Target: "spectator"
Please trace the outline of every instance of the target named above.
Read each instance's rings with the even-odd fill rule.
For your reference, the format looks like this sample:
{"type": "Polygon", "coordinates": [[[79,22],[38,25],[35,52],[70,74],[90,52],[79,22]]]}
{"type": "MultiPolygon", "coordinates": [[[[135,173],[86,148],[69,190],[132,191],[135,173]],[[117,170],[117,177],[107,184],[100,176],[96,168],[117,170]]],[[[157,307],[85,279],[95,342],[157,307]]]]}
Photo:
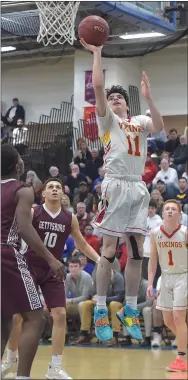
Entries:
{"type": "Polygon", "coordinates": [[[69,175],[67,179],[67,183],[66,183],[70,190],[72,196],[78,192],[79,184],[82,181],[87,182],[87,179],[85,175],[81,173],[80,173],[78,165],[73,165],[75,164],[71,165],[71,175],[69,175]]]}
{"type": "Polygon", "coordinates": [[[9,108],[7,112],[3,118],[4,123],[8,126],[12,126],[13,127],[17,125],[17,121],[20,119],[24,121],[23,122],[25,121],[25,111],[23,107],[23,106],[20,105],[19,102],[18,98],[14,98],[13,101],[13,106],[9,108]]]}
{"type": "Polygon", "coordinates": [[[187,227],[188,225],[188,215],[183,212],[181,212],[181,216],[180,223],[181,224],[187,227]]]}
{"type": "Polygon", "coordinates": [[[127,251],[127,247],[125,242],[125,238],[124,236],[120,238],[119,237],[119,241],[117,245],[116,254],[117,259],[119,260],[121,273],[124,274],[124,272],[126,265],[128,256],[127,251]]]}
{"type": "Polygon", "coordinates": [[[40,205],[42,202],[42,188],[43,186],[41,181],[37,175],[35,171],[30,170],[30,171],[27,172],[26,177],[26,184],[27,184],[33,187],[35,198],[35,204],[40,205]]]}
{"type": "Polygon", "coordinates": [[[187,179],[188,182],[188,163],[186,163],[185,167],[185,171],[182,176],[182,177],[187,179]]]}
{"type": "Polygon", "coordinates": [[[90,275],[84,271],[81,270],[81,264],[80,260],[76,257],[72,257],[69,262],[69,273],[67,275],[65,282],[66,305],[66,310],[67,316],[71,316],[80,315],[81,307],[82,302],[90,299],[92,295],[92,279],[90,275]]]}
{"type": "MultiPolygon", "coordinates": [[[[160,216],[156,214],[157,210],[157,204],[154,200],[150,200],[148,211],[147,226],[147,234],[145,238],[144,245],[143,250],[144,248],[144,255],[142,263],[142,277],[147,280],[148,280],[148,265],[150,254],[150,233],[153,229],[162,224],[162,220],[160,216]]],[[[159,275],[157,272],[157,277],[159,277],[159,275]]]]}
{"type": "Polygon", "coordinates": [[[174,189],[169,187],[167,189],[167,187],[163,180],[158,180],[156,185],[156,189],[159,190],[160,193],[164,201],[168,200],[169,199],[175,198],[176,194],[178,190],[176,189],[175,191],[174,189]]]}
{"type": "Polygon", "coordinates": [[[70,213],[74,213],[74,210],[70,203],[70,200],[68,196],[69,195],[63,194],[62,199],[62,203],[61,201],[64,210],[67,211],[72,212],[70,213]]]}
{"type": "Polygon", "coordinates": [[[6,133],[6,128],[2,120],[1,121],[1,144],[9,142],[8,141],[8,136],[9,138],[7,131],[6,133]]]}
{"type": "Polygon", "coordinates": [[[81,181],[79,184],[79,188],[78,193],[74,196],[73,201],[73,207],[76,213],[77,204],[81,202],[85,203],[86,207],[86,212],[88,213],[92,212],[93,208],[93,194],[89,193],[89,190],[88,185],[86,181],[81,181]]]}
{"type": "Polygon", "coordinates": [[[18,119],[17,122],[17,129],[16,127],[13,131],[13,144],[21,156],[25,154],[25,151],[28,146],[28,128],[24,127],[23,121],[22,119],[18,119]]]}
{"type": "MultiPolygon", "coordinates": [[[[109,312],[111,317],[111,321],[114,338],[112,344],[118,345],[118,334],[120,331],[120,323],[116,316],[116,312],[121,309],[124,298],[124,281],[123,276],[119,273],[115,271],[111,271],[111,281],[108,288],[107,295],[107,299],[106,299],[109,312]]],[[[81,329],[80,333],[79,344],[89,344],[91,339],[90,334],[91,325],[92,321],[93,311],[96,304],[96,270],[93,275],[93,281],[94,279],[93,288],[93,296],[91,300],[86,301],[82,303],[81,308],[81,329]]]]}
{"type": "Polygon", "coordinates": [[[100,158],[98,154],[99,154],[97,149],[92,149],[91,153],[92,157],[92,159],[87,162],[86,165],[85,171],[87,176],[90,178],[91,178],[92,182],[95,181],[98,176],[98,170],[103,164],[103,159],[100,158]]]}
{"type": "Polygon", "coordinates": [[[99,177],[94,181],[93,186],[93,192],[95,188],[95,187],[98,182],[102,182],[104,178],[105,173],[105,169],[104,171],[103,167],[100,167],[98,170],[99,177]]]}
{"type": "Polygon", "coordinates": [[[76,251],[77,251],[74,240],[72,237],[73,236],[69,236],[66,241],[63,252],[62,257],[63,262],[66,263],[67,263],[67,261],[71,256],[72,254],[73,256],[76,251]]]}
{"type": "Polygon", "coordinates": [[[91,216],[86,212],[86,207],[85,203],[81,202],[77,204],[77,212],[76,216],[78,220],[79,225],[82,235],[84,235],[84,232],[85,226],[89,224],[91,220],[91,216]]]}
{"type": "Polygon", "coordinates": [[[180,138],[180,144],[176,149],[173,156],[170,161],[172,166],[173,165],[176,169],[178,174],[178,178],[180,178],[184,172],[186,162],[188,162],[188,151],[187,136],[183,135],[180,138]]]}
{"type": "Polygon", "coordinates": [[[74,157],[73,162],[74,160],[74,164],[78,165],[80,169],[80,173],[81,172],[85,174],[86,170],[85,170],[87,162],[90,161],[92,161],[92,156],[90,151],[87,146],[85,141],[84,140],[80,140],[79,145],[79,149],[76,153],[76,157],[74,157]]]}
{"type": "Polygon", "coordinates": [[[81,252],[78,253],[78,258],[80,259],[81,265],[81,269],[91,275],[92,275],[92,274],[94,267],[94,263],[88,261],[88,258],[81,252]]]}
{"type": "Polygon", "coordinates": [[[94,215],[98,210],[98,205],[100,202],[102,198],[101,182],[99,182],[95,185],[95,189],[93,195],[93,209],[94,215]]]}
{"type": "Polygon", "coordinates": [[[177,134],[177,130],[173,128],[169,130],[168,140],[165,144],[165,151],[169,152],[172,155],[175,151],[177,147],[180,143],[180,142],[179,138],[177,134]]]}
{"type": "MultiPolygon", "coordinates": [[[[162,216],[162,210],[164,202],[164,200],[162,196],[160,191],[157,188],[155,189],[151,192],[151,200],[154,200],[156,202],[157,206],[157,214],[161,216],[162,216]]],[[[160,188],[162,188],[162,186],[160,187],[161,186],[157,184],[160,188]]],[[[160,184],[161,182],[162,181],[158,181],[159,183],[160,184]]]]}
{"type": "Polygon", "coordinates": [[[165,184],[171,188],[178,188],[178,180],[177,171],[173,168],[171,168],[170,169],[168,160],[164,159],[162,159],[160,165],[161,166],[161,170],[158,172],[153,181],[153,186],[156,186],[158,180],[162,180],[165,184]]]}
{"type": "Polygon", "coordinates": [[[94,235],[93,234],[93,228],[90,224],[86,224],[88,225],[85,225],[84,232],[84,237],[88,244],[99,254],[100,241],[99,240],[98,236],[94,235]]]}
{"type": "MultiPolygon", "coordinates": [[[[151,308],[152,302],[153,301],[149,299],[146,294],[148,283],[148,281],[142,278],[141,279],[139,288],[137,308],[140,313],[142,313],[144,321],[145,333],[145,338],[143,342],[142,341],[141,346],[150,346],[151,342],[151,331],[152,327],[151,323],[151,319],[150,315],[148,318],[148,308],[151,308]]],[[[124,330],[125,339],[122,343],[123,346],[129,346],[133,343],[132,342],[131,338],[126,329],[125,327],[124,330]]],[[[151,315],[151,311],[150,309],[150,313],[151,315]]],[[[125,281],[126,283],[126,278],[125,281]]]]}
{"type": "Polygon", "coordinates": [[[58,167],[54,166],[51,166],[49,169],[49,171],[50,177],[56,179],[56,178],[61,180],[63,185],[64,185],[64,190],[66,194],[69,194],[70,190],[69,190],[68,186],[65,185],[67,178],[59,173],[59,171],[58,167]]]}
{"type": "Polygon", "coordinates": [[[187,179],[182,177],[182,178],[179,179],[179,191],[177,195],[176,194],[176,199],[179,200],[182,206],[183,211],[184,209],[184,205],[188,204],[188,186],[187,179]]]}
{"type": "Polygon", "coordinates": [[[142,179],[146,184],[148,189],[152,184],[152,182],[156,175],[158,171],[158,169],[156,165],[151,158],[151,153],[148,152],[143,175],[142,174],[142,179]]]}

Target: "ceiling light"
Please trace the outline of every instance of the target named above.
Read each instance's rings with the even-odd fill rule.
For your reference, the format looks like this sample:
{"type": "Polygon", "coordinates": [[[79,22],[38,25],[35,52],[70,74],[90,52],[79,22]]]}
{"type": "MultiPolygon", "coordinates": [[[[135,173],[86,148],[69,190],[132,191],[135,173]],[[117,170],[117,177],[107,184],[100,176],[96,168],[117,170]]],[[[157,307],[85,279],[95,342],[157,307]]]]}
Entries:
{"type": "Polygon", "coordinates": [[[3,46],[5,47],[1,47],[1,52],[7,52],[16,50],[16,47],[10,46],[3,46]]]}
{"type": "Polygon", "coordinates": [[[157,32],[148,32],[146,33],[142,33],[130,34],[126,34],[119,36],[121,38],[126,40],[135,39],[149,38],[158,37],[164,36],[164,34],[157,32]]]}

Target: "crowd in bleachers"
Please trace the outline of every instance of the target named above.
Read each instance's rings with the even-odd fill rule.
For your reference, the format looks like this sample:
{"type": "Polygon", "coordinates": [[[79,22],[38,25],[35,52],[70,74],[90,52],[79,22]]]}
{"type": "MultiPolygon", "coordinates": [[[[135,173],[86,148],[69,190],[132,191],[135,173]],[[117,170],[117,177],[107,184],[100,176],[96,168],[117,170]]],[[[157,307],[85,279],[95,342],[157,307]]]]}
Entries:
{"type": "MultiPolygon", "coordinates": [[[[161,311],[156,310],[156,300],[152,301],[147,298],[146,294],[148,274],[147,270],[150,252],[150,230],[162,224],[162,211],[163,203],[168,199],[174,198],[180,201],[182,205],[182,214],[181,223],[187,226],[188,202],[188,156],[187,127],[184,134],[179,137],[176,129],[171,129],[167,139],[164,135],[160,138],[148,137],[148,152],[143,177],[151,196],[148,212],[148,233],[145,238],[143,266],[138,299],[138,308],[143,318],[144,328],[144,340],[140,345],[147,346],[160,346],[163,338],[163,324],[161,311]]],[[[102,235],[89,224],[98,208],[98,204],[101,200],[101,187],[105,172],[103,168],[103,150],[89,149],[84,138],[80,138],[77,142],[77,149],[70,164],[70,174],[66,176],[60,172],[58,167],[53,166],[49,167],[49,177],[61,179],[64,186],[64,195],[62,201],[63,208],[75,214],[78,220],[81,232],[89,244],[100,254],[102,245],[102,235]]],[[[67,270],[66,288],[67,310],[67,319],[68,323],[67,340],[71,334],[74,326],[79,336],[73,334],[73,341],[82,344],[92,343],[93,311],[96,301],[96,267],[93,262],[87,259],[83,253],[78,251],[72,237],[70,235],[65,245],[62,249],[62,258],[67,270]]],[[[126,330],[121,330],[120,323],[116,317],[116,312],[121,308],[125,298],[125,286],[124,271],[127,259],[127,249],[124,238],[120,238],[117,248],[115,261],[107,296],[107,301],[114,337],[109,344],[114,345],[130,346],[132,341],[126,330]]],[[[42,194],[42,182],[36,173],[31,170],[26,173],[26,183],[33,187],[35,195],[35,206],[43,203],[42,194]]],[[[13,143],[22,155],[27,138],[25,129],[25,140],[18,140],[18,131],[23,128],[23,122],[21,127],[17,126],[13,143]]],[[[47,323],[43,333],[43,339],[49,339],[51,334],[50,321],[50,313],[44,304],[47,319],[47,323]]],[[[158,268],[155,280],[155,287],[159,288],[160,276],[160,268],[158,268]]],[[[175,346],[175,336],[172,342],[175,346]]]]}

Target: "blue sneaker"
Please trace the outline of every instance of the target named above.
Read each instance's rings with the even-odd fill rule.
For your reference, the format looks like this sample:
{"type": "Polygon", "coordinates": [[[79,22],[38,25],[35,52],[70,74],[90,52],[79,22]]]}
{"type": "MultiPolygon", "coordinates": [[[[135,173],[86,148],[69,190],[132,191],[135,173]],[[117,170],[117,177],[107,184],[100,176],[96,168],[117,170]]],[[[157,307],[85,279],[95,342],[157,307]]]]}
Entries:
{"type": "Polygon", "coordinates": [[[95,307],[94,312],[95,334],[100,341],[107,341],[113,339],[113,333],[111,328],[109,324],[108,314],[108,310],[107,308],[101,309],[97,309],[97,307],[95,307]]]}
{"type": "Polygon", "coordinates": [[[118,318],[123,325],[127,330],[131,337],[139,341],[142,341],[142,335],[138,317],[139,315],[139,311],[137,310],[132,309],[130,306],[126,305],[120,310],[120,311],[116,313],[117,318],[118,318]]]}

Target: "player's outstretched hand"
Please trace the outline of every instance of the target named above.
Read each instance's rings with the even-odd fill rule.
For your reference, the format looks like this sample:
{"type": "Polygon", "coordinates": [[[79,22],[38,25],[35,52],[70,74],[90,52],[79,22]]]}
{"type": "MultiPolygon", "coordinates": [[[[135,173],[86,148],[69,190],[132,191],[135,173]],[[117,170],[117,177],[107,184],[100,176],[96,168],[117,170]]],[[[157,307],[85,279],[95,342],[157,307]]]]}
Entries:
{"type": "Polygon", "coordinates": [[[66,279],[66,271],[64,265],[58,260],[57,260],[54,258],[49,264],[54,273],[56,278],[61,281],[66,279]]]}
{"type": "Polygon", "coordinates": [[[153,286],[151,285],[149,285],[147,289],[147,297],[151,299],[154,299],[153,292],[153,286]]]}
{"type": "Polygon", "coordinates": [[[80,42],[85,49],[90,51],[94,53],[94,51],[101,51],[103,47],[104,46],[100,46],[98,47],[93,45],[87,44],[83,38],[82,39],[81,37],[80,42]]]}
{"type": "Polygon", "coordinates": [[[143,71],[142,75],[141,86],[141,92],[143,96],[144,96],[146,100],[150,98],[151,98],[150,88],[150,84],[149,79],[146,73],[143,71]]]}

